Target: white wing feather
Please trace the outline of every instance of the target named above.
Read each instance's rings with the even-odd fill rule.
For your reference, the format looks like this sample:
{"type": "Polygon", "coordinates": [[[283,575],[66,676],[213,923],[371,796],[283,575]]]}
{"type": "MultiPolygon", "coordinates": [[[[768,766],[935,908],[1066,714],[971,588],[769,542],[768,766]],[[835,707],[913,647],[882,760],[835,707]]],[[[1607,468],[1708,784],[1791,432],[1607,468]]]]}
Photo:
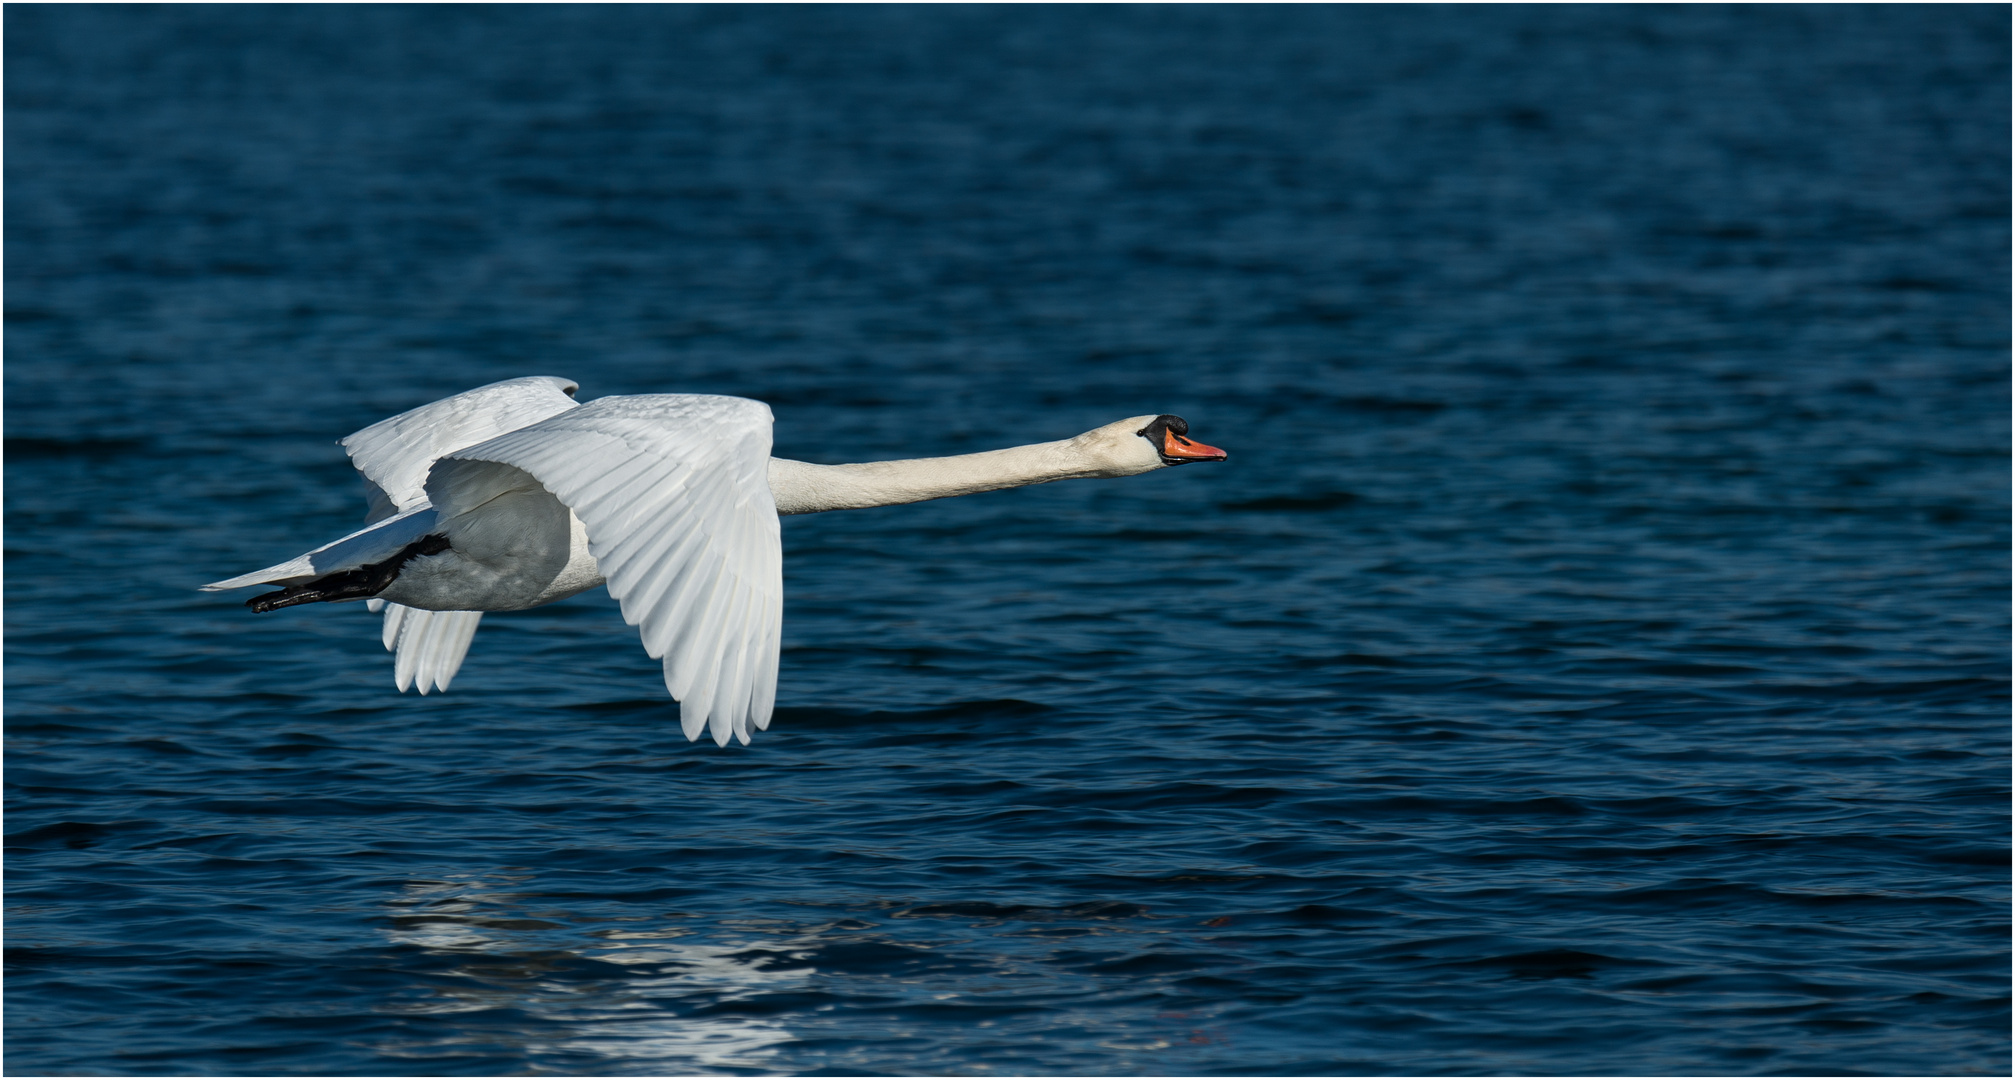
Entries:
{"type": "Polygon", "coordinates": [[[425,478],[436,459],[578,406],[569,394],[579,387],[573,381],[553,376],[534,376],[493,383],[419,407],[371,425],[340,440],[355,467],[363,474],[370,488],[372,521],[425,504],[425,478]]]}
{"type": "MultiPolygon", "coordinates": [[[[370,501],[369,522],[428,505],[425,488],[428,472],[441,456],[577,407],[570,395],[579,385],[571,380],[547,375],[494,382],[408,411],[361,429],[340,441],[366,482],[370,501]]],[[[415,683],[423,696],[432,688],[445,691],[464,659],[482,613],[478,612],[432,612],[372,600],[370,610],[384,610],[383,640],[387,649],[396,651],[395,682],[401,693],[415,683]]]]}
{"type": "Polygon", "coordinates": [[[585,526],[590,549],[627,622],[638,627],[648,655],[662,659],[667,688],[681,704],[682,727],[690,739],[706,728],[721,746],[732,736],[747,744],[752,729],[766,729],[773,710],[782,616],[781,544],[777,514],[768,482],[772,419],[768,406],[748,399],[701,395],[639,395],[599,399],[479,444],[445,454],[427,487],[444,517],[456,513],[446,481],[456,460],[499,462],[525,470],[568,506],[585,526]]]}
{"type": "Polygon", "coordinates": [[[473,611],[431,611],[384,603],[385,613],[383,639],[385,647],[396,652],[395,682],[401,693],[414,685],[423,697],[432,689],[446,690],[463,661],[483,612],[473,611]]]}

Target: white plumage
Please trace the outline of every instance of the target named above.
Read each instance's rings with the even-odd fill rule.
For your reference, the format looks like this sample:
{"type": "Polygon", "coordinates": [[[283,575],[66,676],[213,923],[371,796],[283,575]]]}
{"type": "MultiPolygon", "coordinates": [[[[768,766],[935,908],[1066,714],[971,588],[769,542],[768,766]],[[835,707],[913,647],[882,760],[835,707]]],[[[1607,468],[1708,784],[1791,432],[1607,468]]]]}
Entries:
{"type": "Polygon", "coordinates": [[[426,481],[434,463],[442,457],[579,406],[572,396],[579,384],[569,380],[546,375],[495,382],[397,415],[360,430],[340,440],[355,467],[365,477],[372,505],[368,522],[427,504],[426,481]]]}
{"type": "Polygon", "coordinates": [[[760,401],[709,395],[641,395],[574,402],[571,380],[535,376],[495,383],[384,420],[341,440],[368,485],[368,527],[285,563],[203,587],[212,591],[267,583],[286,587],[249,602],[259,611],[308,602],[362,599],[384,615],[383,643],[395,652],[398,689],[446,690],[464,659],[483,612],[528,609],[605,583],[650,656],[662,659],[666,687],[681,704],[682,727],[690,739],[705,729],[722,745],[768,726],[776,694],[783,601],[779,515],[901,503],[1062,479],[1132,475],[1184,461],[1224,459],[1223,451],[1186,440],[1187,424],[1172,416],[1139,415],[1066,440],[956,457],[848,465],[814,465],[770,457],[772,415],[760,401]]]}
{"type": "MultiPolygon", "coordinates": [[[[440,456],[575,407],[576,382],[553,377],[529,377],[492,384],[403,413],[365,428],[340,441],[355,467],[364,475],[371,507],[366,522],[377,522],[403,511],[430,508],[424,488],[428,473],[440,456]]],[[[368,604],[371,611],[384,610],[383,643],[396,654],[395,684],[402,693],[412,685],[424,696],[431,688],[445,691],[463,661],[482,615],[481,611],[435,612],[411,608],[374,598],[368,604]]]]}
{"type": "Polygon", "coordinates": [[[430,611],[393,604],[374,598],[366,602],[372,611],[384,610],[383,645],[395,653],[395,685],[402,692],[413,686],[424,696],[431,689],[446,690],[465,657],[483,613],[479,611],[430,611]]]}
{"type": "Polygon", "coordinates": [[[782,609],[781,544],[777,513],[768,482],[772,417],[767,405],[744,399],[694,394],[604,398],[453,453],[433,470],[427,489],[445,514],[458,507],[451,490],[470,462],[490,462],[522,469],[566,505],[585,527],[589,552],[628,623],[638,627],[648,656],[662,658],[667,688],[682,705],[682,726],[690,738],[706,727],[723,746],[731,734],[746,744],[750,727],[767,728],[775,696],[782,609]]]}

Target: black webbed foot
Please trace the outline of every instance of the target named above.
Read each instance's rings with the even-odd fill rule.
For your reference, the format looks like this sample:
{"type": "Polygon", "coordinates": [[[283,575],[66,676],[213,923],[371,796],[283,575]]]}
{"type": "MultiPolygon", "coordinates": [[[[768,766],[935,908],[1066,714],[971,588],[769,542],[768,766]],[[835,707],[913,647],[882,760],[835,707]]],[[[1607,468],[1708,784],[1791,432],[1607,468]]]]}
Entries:
{"type": "Polygon", "coordinates": [[[449,550],[450,544],[443,535],[429,535],[407,546],[391,558],[355,569],[329,575],[247,600],[246,606],[258,613],[309,603],[369,598],[381,592],[395,580],[404,564],[415,557],[437,554],[449,550]]]}

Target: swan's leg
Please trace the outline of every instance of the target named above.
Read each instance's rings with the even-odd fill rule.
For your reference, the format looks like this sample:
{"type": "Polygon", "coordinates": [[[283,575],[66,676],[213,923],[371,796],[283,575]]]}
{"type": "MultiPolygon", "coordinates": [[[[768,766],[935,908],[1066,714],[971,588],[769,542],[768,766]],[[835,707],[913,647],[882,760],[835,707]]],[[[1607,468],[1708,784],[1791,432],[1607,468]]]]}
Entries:
{"type": "Polygon", "coordinates": [[[246,605],[255,612],[262,613],[299,604],[368,598],[381,592],[392,583],[405,563],[415,557],[438,554],[451,548],[444,535],[428,535],[407,546],[391,558],[355,569],[332,574],[247,600],[246,605]]]}

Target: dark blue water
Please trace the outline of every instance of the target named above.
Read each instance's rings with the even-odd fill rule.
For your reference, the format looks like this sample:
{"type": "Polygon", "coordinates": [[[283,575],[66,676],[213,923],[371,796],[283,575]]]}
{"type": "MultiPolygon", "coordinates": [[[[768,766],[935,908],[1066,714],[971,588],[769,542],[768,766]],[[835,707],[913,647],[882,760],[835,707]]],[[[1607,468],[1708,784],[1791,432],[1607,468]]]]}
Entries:
{"type": "Polygon", "coordinates": [[[6,362],[7,1069],[19,1073],[2006,1073],[2009,1048],[2009,13],[2007,8],[864,8],[12,7],[6,8],[6,362]],[[355,527],[363,491],[333,440],[391,412],[524,373],[577,378],[584,395],[681,391],[751,395],[774,406],[779,454],[824,462],[944,454],[1061,437],[1142,411],[1180,413],[1229,463],[785,522],[787,612],[778,720],[748,749],[685,742],[657,670],[603,594],[486,621],[451,693],[399,696],[374,618],[354,604],[256,615],[195,585],[282,559],[355,527]]]}

